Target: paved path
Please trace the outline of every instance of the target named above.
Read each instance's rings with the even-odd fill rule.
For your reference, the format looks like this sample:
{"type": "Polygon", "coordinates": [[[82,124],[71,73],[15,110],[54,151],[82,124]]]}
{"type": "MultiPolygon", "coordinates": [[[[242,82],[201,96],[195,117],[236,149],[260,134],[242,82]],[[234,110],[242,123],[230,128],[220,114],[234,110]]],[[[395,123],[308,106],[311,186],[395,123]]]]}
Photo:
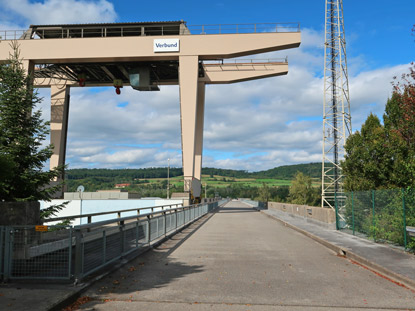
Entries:
{"type": "Polygon", "coordinates": [[[84,305],[80,309],[87,310],[291,310],[390,310],[415,308],[415,293],[392,283],[337,255],[325,247],[242,203],[233,201],[209,218],[203,218],[164,244],[129,263],[125,267],[94,284],[84,295],[93,299],[84,305]]]}
{"type": "Polygon", "coordinates": [[[353,253],[363,259],[365,264],[372,266],[376,269],[400,281],[410,284],[415,288],[415,256],[404,251],[386,244],[385,245],[371,241],[343,232],[322,227],[311,222],[307,222],[305,218],[294,216],[276,209],[271,208],[267,210],[262,210],[262,212],[276,218],[305,232],[313,235],[320,239],[346,251],[348,257],[353,258],[353,253]]]}

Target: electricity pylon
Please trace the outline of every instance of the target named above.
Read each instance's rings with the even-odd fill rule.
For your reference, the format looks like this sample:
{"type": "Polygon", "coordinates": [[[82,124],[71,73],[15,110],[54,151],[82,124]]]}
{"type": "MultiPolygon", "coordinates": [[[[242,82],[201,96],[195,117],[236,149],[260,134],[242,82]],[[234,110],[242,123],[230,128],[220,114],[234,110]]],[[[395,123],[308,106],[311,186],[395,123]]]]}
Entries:
{"type": "Polygon", "coordinates": [[[322,173],[322,207],[338,208],[341,209],[345,204],[345,197],[343,187],[343,176],[340,162],[344,157],[344,146],[347,138],[351,133],[351,121],[348,77],[346,55],[346,42],[345,38],[342,0],[326,0],[325,17],[325,50],[324,73],[324,98],[323,121],[323,150],[322,173]]]}

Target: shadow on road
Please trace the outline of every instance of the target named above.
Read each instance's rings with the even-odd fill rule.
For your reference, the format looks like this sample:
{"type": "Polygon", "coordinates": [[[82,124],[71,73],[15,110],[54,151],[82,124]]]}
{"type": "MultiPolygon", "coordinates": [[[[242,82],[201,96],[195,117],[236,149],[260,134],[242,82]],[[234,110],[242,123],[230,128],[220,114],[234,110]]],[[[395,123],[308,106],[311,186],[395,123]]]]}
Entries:
{"type": "Polygon", "coordinates": [[[88,291],[88,295],[92,296],[93,299],[83,306],[88,308],[99,305],[106,301],[122,299],[127,301],[131,295],[139,292],[167,286],[170,283],[191,274],[204,272],[204,265],[189,265],[170,258],[170,255],[188,239],[215,214],[212,213],[196,222],[153,249],[139,256],[128,263],[118,270],[110,274],[93,285],[88,291]]]}
{"type": "Polygon", "coordinates": [[[219,209],[218,213],[242,213],[253,212],[257,212],[256,210],[252,208],[238,207],[223,207],[219,209]]]}

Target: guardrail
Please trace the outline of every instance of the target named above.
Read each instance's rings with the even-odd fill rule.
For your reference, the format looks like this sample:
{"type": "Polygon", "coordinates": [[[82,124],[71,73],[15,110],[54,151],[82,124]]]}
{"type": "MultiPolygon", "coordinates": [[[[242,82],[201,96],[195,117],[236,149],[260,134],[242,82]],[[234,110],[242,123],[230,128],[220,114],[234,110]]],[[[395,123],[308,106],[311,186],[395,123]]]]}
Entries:
{"type": "Polygon", "coordinates": [[[233,59],[209,60],[204,60],[203,63],[205,65],[254,65],[281,63],[288,63],[288,57],[284,57],[286,58],[270,59],[245,59],[241,58],[233,59]]]}
{"type": "Polygon", "coordinates": [[[260,33],[271,33],[275,32],[279,33],[288,32],[300,32],[300,23],[254,23],[252,24],[223,24],[201,25],[191,25],[187,26],[191,34],[200,34],[204,35],[215,34],[237,34],[260,33]]]}
{"type": "Polygon", "coordinates": [[[87,222],[88,224],[92,223],[92,217],[103,216],[107,215],[116,214],[118,218],[121,218],[122,213],[137,212],[138,216],[149,214],[147,213],[142,213],[142,211],[147,210],[151,210],[150,214],[151,213],[168,210],[175,208],[181,207],[184,205],[181,203],[175,203],[177,204],[163,205],[151,207],[145,207],[112,211],[93,213],[77,215],[58,217],[51,218],[43,221],[44,223],[61,221],[66,220],[71,220],[78,219],[87,218],[87,222]]]}
{"type": "Polygon", "coordinates": [[[3,40],[17,40],[19,39],[25,34],[26,30],[0,30],[0,41],[3,40]]]}
{"type": "Polygon", "coordinates": [[[189,35],[231,34],[268,33],[283,33],[300,32],[300,23],[254,23],[250,24],[219,24],[191,25],[177,29],[169,25],[141,25],[119,26],[115,25],[107,26],[73,27],[49,29],[46,28],[37,30],[37,34],[32,34],[26,32],[29,30],[0,30],[0,40],[38,39],[44,39],[51,38],[55,39],[62,38],[79,38],[114,37],[149,36],[166,36],[189,35]]]}
{"type": "Polygon", "coordinates": [[[0,279],[7,280],[12,279],[73,280],[78,281],[128,255],[135,257],[151,245],[172,234],[222,205],[226,200],[216,201],[216,202],[173,208],[146,214],[116,218],[109,220],[75,226],[14,226],[0,227],[0,279]]]}

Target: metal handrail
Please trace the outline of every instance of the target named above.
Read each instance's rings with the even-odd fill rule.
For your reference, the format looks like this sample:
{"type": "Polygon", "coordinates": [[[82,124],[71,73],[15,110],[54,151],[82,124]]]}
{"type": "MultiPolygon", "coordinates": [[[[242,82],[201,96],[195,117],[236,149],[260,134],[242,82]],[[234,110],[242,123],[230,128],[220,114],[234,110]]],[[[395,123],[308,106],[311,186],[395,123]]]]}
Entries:
{"type": "Polygon", "coordinates": [[[286,32],[300,32],[300,23],[295,22],[293,23],[264,23],[242,24],[226,24],[188,25],[187,27],[190,31],[191,34],[200,34],[204,35],[211,34],[235,34],[258,33],[271,33],[275,32],[279,33],[286,32]]]}
{"type": "MultiPolygon", "coordinates": [[[[204,205],[209,204],[211,203],[199,203],[201,204],[196,204],[192,205],[179,207],[161,211],[157,211],[150,213],[132,216],[129,216],[101,221],[97,222],[78,225],[72,227],[77,230],[78,229],[89,229],[95,227],[99,227],[113,223],[117,223],[122,224],[129,220],[140,218],[140,217],[153,218],[157,215],[161,215],[165,214],[169,212],[174,212],[180,210],[184,210],[198,207],[204,205]]],[[[211,202],[214,203],[216,202],[211,202]]]]}
{"type": "MultiPolygon", "coordinates": [[[[171,25],[163,26],[165,25],[129,26],[106,26],[90,28],[78,27],[50,29],[49,32],[54,31],[58,35],[54,38],[80,38],[103,37],[144,36],[150,35],[159,36],[192,35],[227,34],[269,33],[285,33],[300,32],[300,23],[253,23],[251,24],[214,24],[192,25],[181,28],[177,34],[172,30],[171,25]],[[138,31],[143,27],[143,30],[138,31]]],[[[28,30],[0,30],[0,40],[36,39],[45,39],[37,36],[33,33],[30,38],[25,36],[28,30]]],[[[43,29],[39,31],[45,31],[43,29]]]]}
{"type": "MultiPolygon", "coordinates": [[[[148,214],[167,211],[163,209],[166,207],[177,206],[175,207],[179,209],[181,204],[183,208],[183,203],[177,203],[175,204],[165,205],[146,207],[144,207],[129,209],[114,211],[101,212],[78,215],[66,216],[51,218],[42,221],[45,223],[47,222],[51,222],[63,220],[71,220],[79,218],[83,218],[88,217],[88,223],[92,223],[92,217],[95,216],[99,216],[117,213],[119,218],[120,218],[122,212],[129,212],[136,211],[139,213],[135,216],[133,216],[133,218],[137,218],[137,216],[150,215],[148,214]],[[145,210],[151,209],[152,211],[151,213],[141,214],[139,214],[140,210],[145,210]],[[163,210],[154,212],[155,207],[156,208],[163,208],[161,209],[163,210]]],[[[175,208],[170,208],[167,210],[174,210],[175,208]]]]}
{"type": "Polygon", "coordinates": [[[204,66],[205,65],[234,65],[232,64],[239,65],[243,65],[248,64],[246,65],[254,64],[279,63],[288,63],[288,56],[284,58],[272,59],[231,59],[211,60],[207,60],[203,61],[204,66]]]}
{"type": "Polygon", "coordinates": [[[0,41],[3,40],[17,40],[21,38],[26,32],[26,30],[0,30],[0,41]]]}

